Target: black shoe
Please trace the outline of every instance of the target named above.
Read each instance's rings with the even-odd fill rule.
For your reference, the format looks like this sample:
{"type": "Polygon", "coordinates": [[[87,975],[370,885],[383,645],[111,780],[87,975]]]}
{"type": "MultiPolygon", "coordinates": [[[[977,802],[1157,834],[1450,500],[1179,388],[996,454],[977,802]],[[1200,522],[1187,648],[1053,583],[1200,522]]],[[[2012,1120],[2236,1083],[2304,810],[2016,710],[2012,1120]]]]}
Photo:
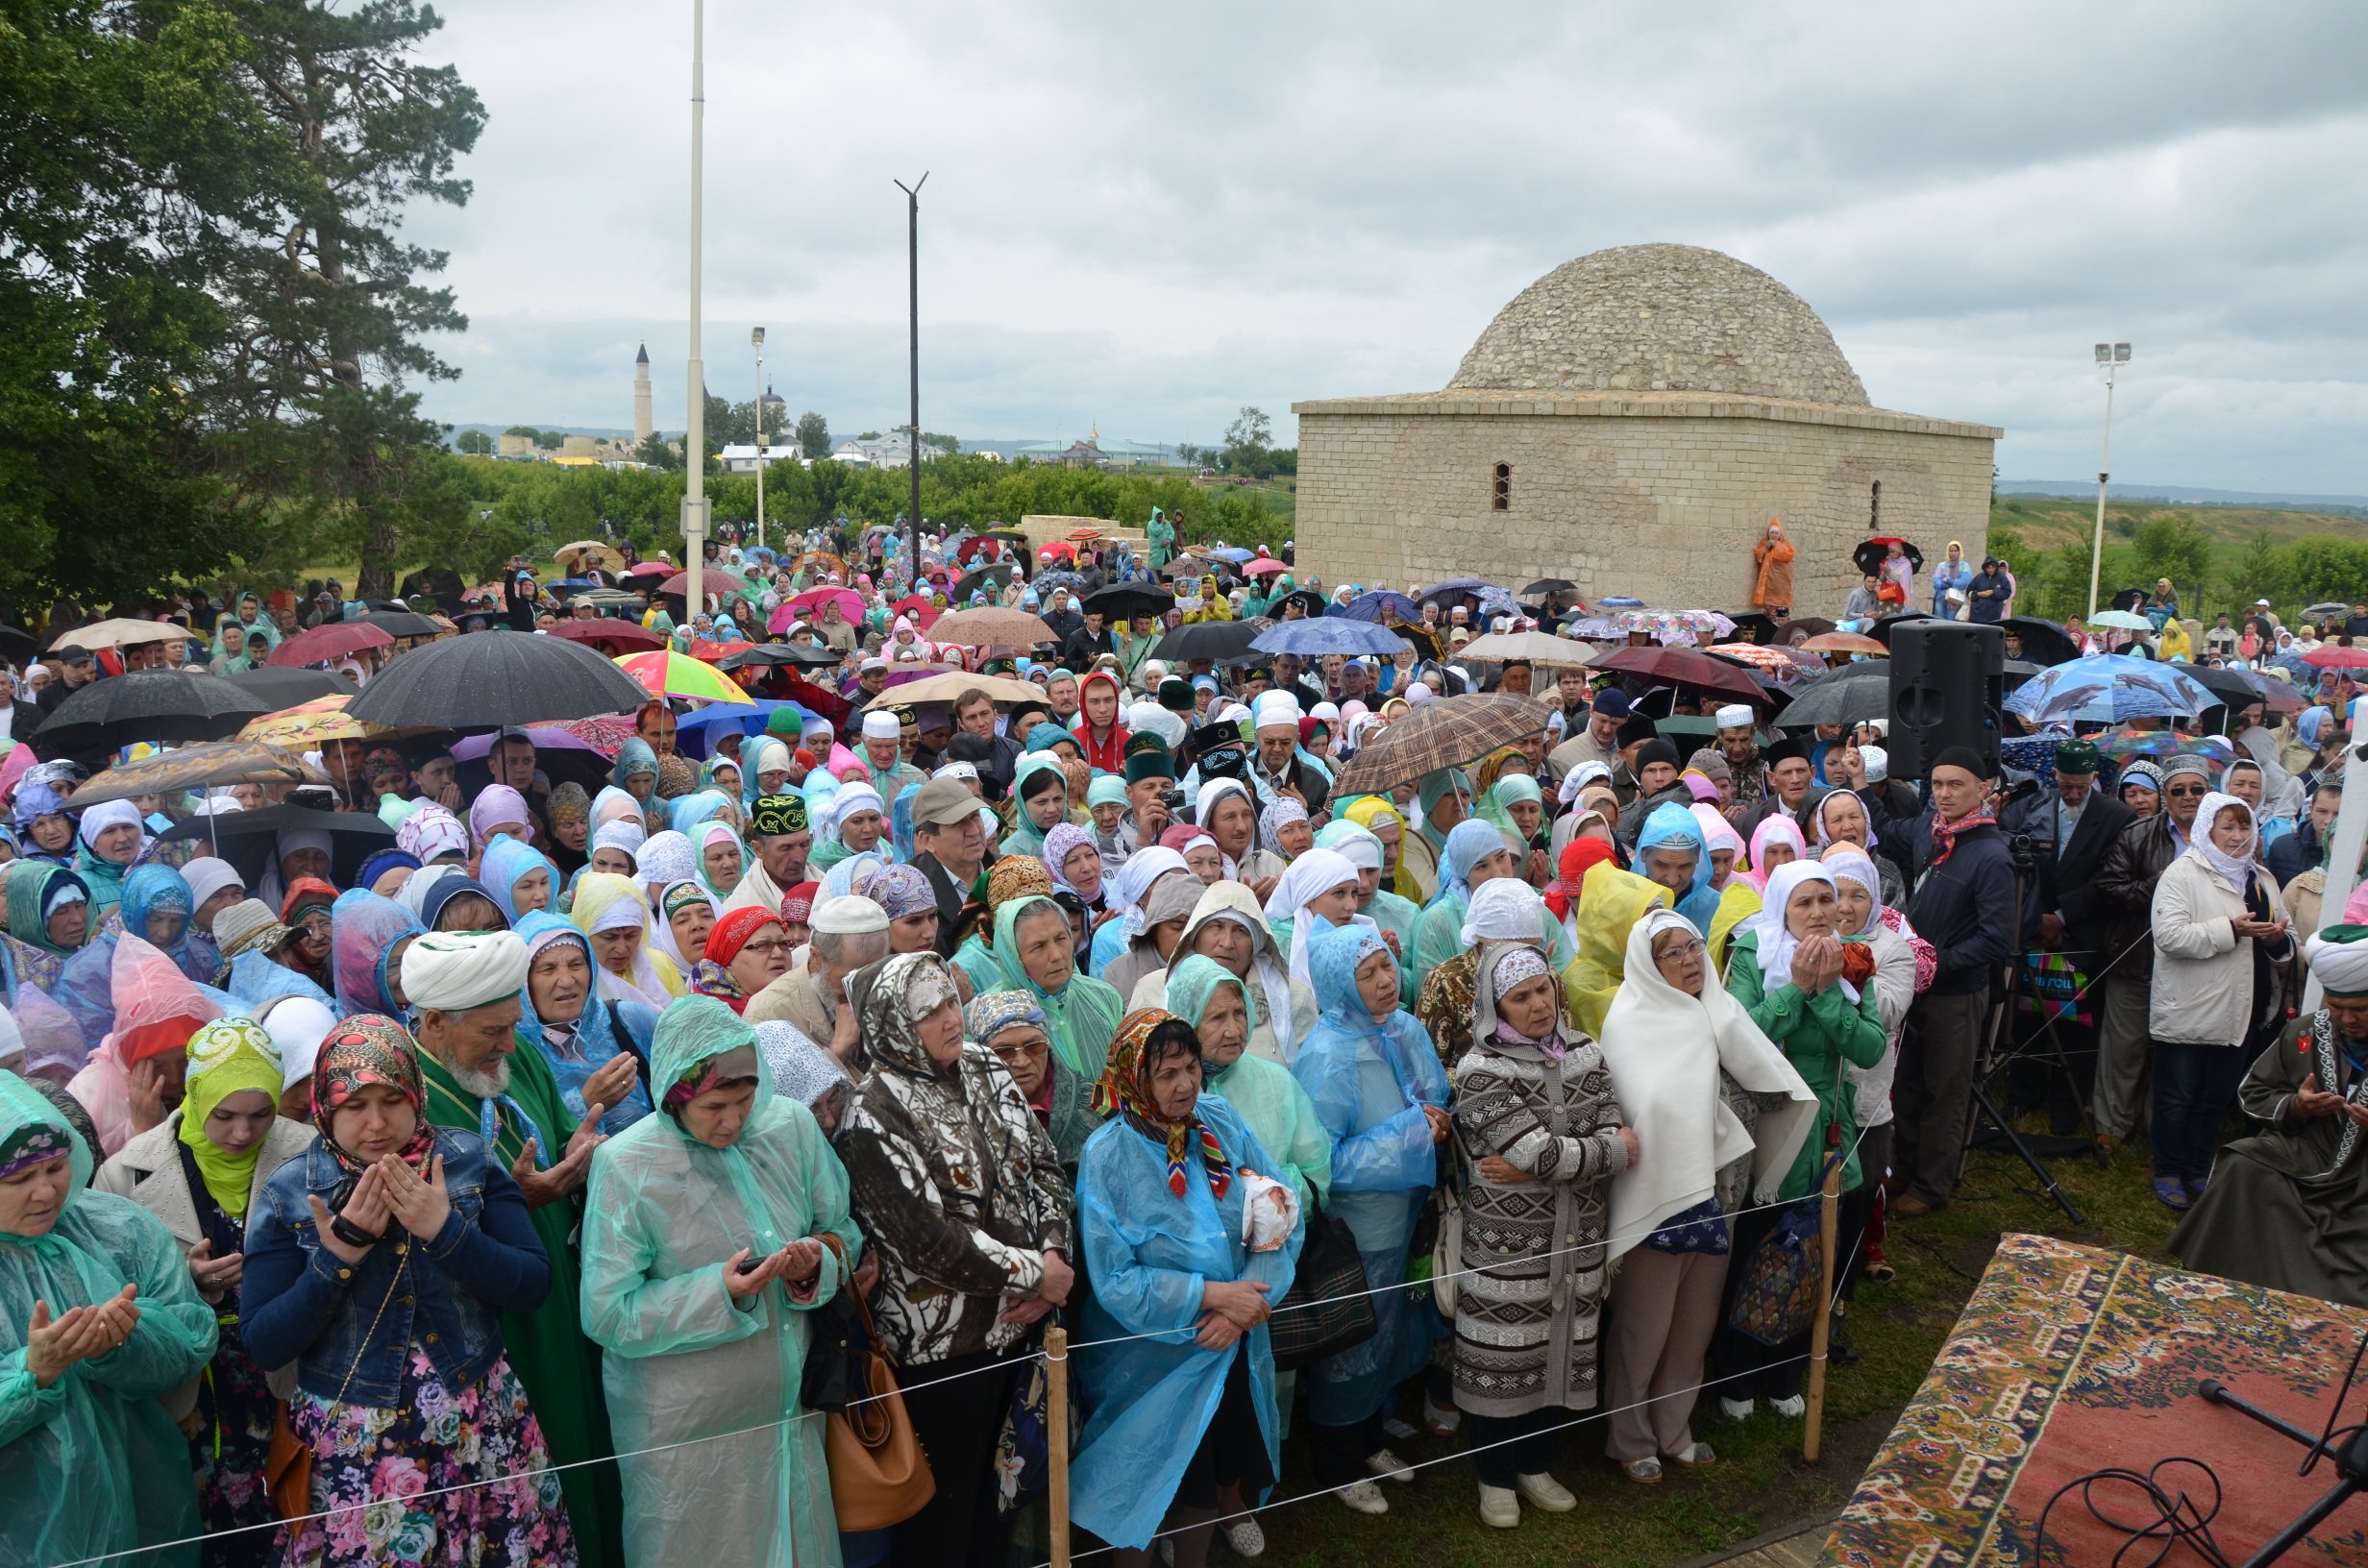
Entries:
{"type": "Polygon", "coordinates": [[[1845,1342],[1837,1342],[1829,1345],[1829,1360],[1832,1364],[1846,1366],[1858,1364],[1861,1359],[1859,1354],[1852,1345],[1845,1342]]]}

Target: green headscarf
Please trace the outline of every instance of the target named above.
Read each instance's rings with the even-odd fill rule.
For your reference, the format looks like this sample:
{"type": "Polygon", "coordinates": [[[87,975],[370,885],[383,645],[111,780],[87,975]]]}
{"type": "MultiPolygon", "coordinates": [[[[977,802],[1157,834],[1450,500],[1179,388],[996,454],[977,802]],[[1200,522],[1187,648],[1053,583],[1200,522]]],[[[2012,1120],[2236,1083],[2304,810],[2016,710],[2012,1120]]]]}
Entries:
{"type": "Polygon", "coordinates": [[[1524,773],[1507,773],[1500,777],[1486,796],[1481,799],[1474,814],[1525,843],[1526,838],[1511,815],[1510,805],[1524,802],[1542,805],[1542,792],[1534,776],[1524,773]]]}
{"type": "Polygon", "coordinates": [[[1444,851],[1445,832],[1435,827],[1429,820],[1431,811],[1451,791],[1469,799],[1473,792],[1470,780],[1460,769],[1447,769],[1425,774],[1418,784],[1418,811],[1410,825],[1436,850],[1444,851]]]}
{"type": "Polygon", "coordinates": [[[189,1039],[186,1048],[188,1066],[178,1140],[191,1152],[209,1193],[225,1213],[243,1219],[248,1205],[255,1168],[264,1143],[261,1138],[235,1155],[220,1148],[204,1133],[205,1125],[214,1110],[232,1094],[250,1090],[260,1090],[275,1107],[284,1087],[284,1066],[276,1044],[262,1026],[243,1017],[226,1017],[206,1025],[189,1039]]]}
{"type": "Polygon", "coordinates": [[[1039,894],[1008,901],[996,913],[993,955],[1002,977],[985,991],[1024,991],[1034,997],[1046,1013],[1048,1034],[1060,1060],[1086,1083],[1098,1082],[1103,1070],[1108,1048],[1125,1006],[1117,990],[1105,982],[1075,972],[1059,992],[1046,992],[1026,973],[1020,955],[1015,927],[1025,913],[1038,906],[1051,908],[1067,924],[1068,917],[1051,898],[1039,894]]]}
{"type": "MultiPolygon", "coordinates": [[[[45,906],[60,879],[88,894],[88,884],[79,875],[61,865],[25,859],[12,865],[7,874],[8,931],[20,942],[43,951],[61,955],[75,951],[56,944],[48,936],[45,906]]],[[[94,932],[101,911],[91,908],[89,929],[94,932]]]]}
{"type": "Polygon", "coordinates": [[[1248,1015],[1249,1028],[1254,1033],[1258,1019],[1257,1003],[1248,987],[1237,976],[1212,959],[1196,953],[1182,958],[1169,971],[1167,981],[1167,1010],[1197,1029],[1220,985],[1232,985],[1242,995],[1248,1015]]]}

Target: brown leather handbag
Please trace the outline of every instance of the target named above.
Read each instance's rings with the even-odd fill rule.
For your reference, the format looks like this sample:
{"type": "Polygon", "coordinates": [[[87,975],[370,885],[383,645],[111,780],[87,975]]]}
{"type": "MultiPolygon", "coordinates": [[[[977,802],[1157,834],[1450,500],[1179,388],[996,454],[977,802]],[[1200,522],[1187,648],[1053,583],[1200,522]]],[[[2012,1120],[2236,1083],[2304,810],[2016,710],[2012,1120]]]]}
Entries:
{"type": "Polygon", "coordinates": [[[849,1532],[887,1528],[914,1517],[932,1500],[935,1490],[934,1479],[901,1398],[892,1359],[880,1349],[869,1307],[851,1286],[852,1270],[839,1237],[825,1231],[818,1239],[839,1260],[843,1292],[854,1303],[859,1331],[843,1345],[813,1345],[809,1354],[845,1354],[851,1358],[851,1374],[847,1406],[826,1415],[826,1447],[838,1529],[849,1532]]]}

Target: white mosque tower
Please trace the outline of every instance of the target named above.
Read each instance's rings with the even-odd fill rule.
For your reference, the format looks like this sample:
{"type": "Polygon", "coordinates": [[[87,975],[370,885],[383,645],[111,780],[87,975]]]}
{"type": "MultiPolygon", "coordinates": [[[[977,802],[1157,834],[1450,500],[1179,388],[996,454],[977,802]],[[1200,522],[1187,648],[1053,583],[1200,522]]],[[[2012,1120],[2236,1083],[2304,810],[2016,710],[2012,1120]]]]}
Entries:
{"type": "Polygon", "coordinates": [[[645,339],[636,356],[634,381],[633,423],[634,441],[637,447],[648,440],[654,431],[652,391],[649,357],[645,339]]]}

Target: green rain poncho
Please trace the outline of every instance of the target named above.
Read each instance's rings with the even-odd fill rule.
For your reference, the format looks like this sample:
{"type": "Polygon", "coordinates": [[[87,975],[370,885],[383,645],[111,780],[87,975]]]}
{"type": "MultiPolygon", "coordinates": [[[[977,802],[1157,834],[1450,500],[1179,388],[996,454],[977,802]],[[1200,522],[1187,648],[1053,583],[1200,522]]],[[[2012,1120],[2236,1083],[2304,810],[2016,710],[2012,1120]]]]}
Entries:
{"type": "MultiPolygon", "coordinates": [[[[1245,1051],[1230,1066],[1210,1071],[1204,1088],[1231,1104],[1268,1153],[1275,1168],[1261,1172],[1276,1180],[1288,1180],[1296,1188],[1303,1206],[1321,1199],[1330,1188],[1331,1146],[1329,1132],[1318,1121],[1310,1098],[1287,1068],[1245,1051]]],[[[1168,972],[1167,1009],[1197,1029],[1219,986],[1230,986],[1242,994],[1254,1029],[1258,1004],[1239,979],[1213,960],[1196,954],[1186,957],[1168,972]]]]}
{"type": "Polygon", "coordinates": [[[827,1248],[811,1301],[792,1301],[779,1282],[737,1307],[723,1284],[726,1262],[744,1247],[758,1259],[789,1243],[832,1231],[854,1261],[863,1242],[850,1215],[848,1177],[806,1107],[777,1093],[753,1030],[719,1000],[694,996],[666,1010],[653,1038],[653,1087],[657,1096],[730,1053],[744,1052],[756,1083],[754,1109],[732,1146],[719,1149],[694,1139],[663,1110],[604,1142],[594,1158],[583,1220],[580,1310],[587,1333],[603,1346],[608,1410],[622,1458],[628,1556],[635,1568],[834,1567],[840,1559],[821,1413],[804,1411],[797,1398],[811,1330],[804,1312],[833,1297],[844,1282],[827,1248]]]}
{"type": "Polygon", "coordinates": [[[1058,909],[1051,899],[1039,895],[1009,900],[996,915],[994,953],[1001,977],[981,991],[1025,991],[1046,1012],[1047,1029],[1055,1052],[1084,1085],[1099,1081],[1111,1041],[1126,1006],[1113,986],[1082,974],[1074,974],[1059,992],[1046,992],[1028,977],[1021,961],[1016,926],[1023,914],[1040,905],[1058,909]]]}
{"type": "MultiPolygon", "coordinates": [[[[93,1154],[56,1110],[16,1076],[0,1071],[0,1165],[41,1155],[45,1147],[71,1153],[73,1190],[52,1230],[37,1238],[0,1233],[0,1562],[58,1564],[195,1535],[202,1527],[187,1446],[160,1400],[203,1373],[216,1347],[215,1313],[198,1296],[177,1243],[160,1221],[128,1198],[88,1189],[93,1154]],[[46,1301],[54,1316],[116,1296],[127,1284],[136,1286],[139,1320],[131,1336],[111,1354],[73,1364],[44,1390],[27,1368],[27,1333],[37,1301],[46,1301]]],[[[160,1560],[194,1565],[199,1550],[191,1544],[160,1560]]]]}

